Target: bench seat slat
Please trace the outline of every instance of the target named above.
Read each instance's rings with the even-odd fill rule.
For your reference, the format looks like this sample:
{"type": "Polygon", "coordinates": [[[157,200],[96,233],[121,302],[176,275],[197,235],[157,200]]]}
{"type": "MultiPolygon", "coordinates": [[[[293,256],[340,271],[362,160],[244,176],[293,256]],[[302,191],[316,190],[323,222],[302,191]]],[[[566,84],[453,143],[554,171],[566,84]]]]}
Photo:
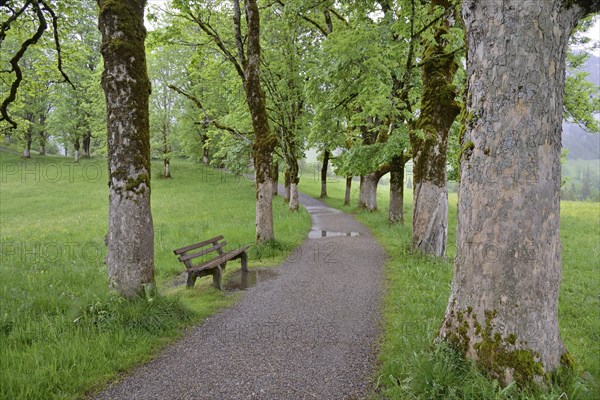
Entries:
{"type": "Polygon", "coordinates": [[[213,259],[187,269],[188,272],[200,271],[213,268],[217,266],[233,259],[245,252],[248,248],[248,246],[244,246],[244,247],[225,253],[213,259]]]}
{"type": "Polygon", "coordinates": [[[209,244],[213,244],[224,238],[223,234],[218,236],[210,239],[194,244],[181,248],[174,250],[174,255],[179,255],[195,249],[201,247],[205,246],[209,244]]]}

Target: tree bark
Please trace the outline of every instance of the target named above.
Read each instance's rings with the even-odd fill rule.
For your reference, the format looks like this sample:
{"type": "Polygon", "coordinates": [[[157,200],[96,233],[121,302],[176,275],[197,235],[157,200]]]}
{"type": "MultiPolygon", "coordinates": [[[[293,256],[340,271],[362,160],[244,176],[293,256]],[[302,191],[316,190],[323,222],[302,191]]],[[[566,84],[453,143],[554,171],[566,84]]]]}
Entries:
{"type": "MultiPolygon", "coordinates": [[[[442,257],[446,254],[448,219],[447,176],[446,168],[449,131],[460,109],[455,100],[455,87],[452,83],[457,69],[453,54],[446,54],[445,48],[447,41],[444,35],[448,32],[450,24],[448,19],[443,19],[436,28],[433,41],[425,48],[423,64],[423,87],[422,106],[417,126],[422,130],[424,138],[414,134],[410,135],[414,158],[413,205],[413,220],[412,239],[413,247],[424,253],[442,257]]],[[[448,0],[434,0],[432,6],[452,7],[448,0]]]]}
{"type": "Polygon", "coordinates": [[[500,2],[465,0],[461,8],[469,45],[467,67],[468,84],[466,131],[462,140],[461,175],[455,268],[448,308],[438,337],[451,343],[489,374],[506,384],[516,380],[518,384],[540,379],[545,372],[553,371],[567,359],[558,326],[558,295],[561,278],[561,245],[559,233],[560,212],[559,193],[561,181],[560,166],[561,134],[566,51],[569,36],[578,19],[587,13],[600,10],[600,2],[550,0],[538,3],[515,0],[500,2]]]}
{"type": "Polygon", "coordinates": [[[273,195],[274,197],[278,196],[279,175],[279,163],[276,161],[272,163],[271,172],[271,177],[273,188],[273,195]]]}
{"type": "Polygon", "coordinates": [[[377,170],[366,175],[362,179],[360,189],[358,206],[369,211],[377,211],[377,187],[380,180],[382,176],[386,174],[390,170],[389,166],[385,166],[387,167],[382,167],[377,170]]]}
{"type": "Polygon", "coordinates": [[[74,162],[79,162],[79,159],[80,141],[78,137],[74,140],[74,162]]]}
{"type": "Polygon", "coordinates": [[[406,159],[402,156],[394,156],[391,162],[390,177],[390,197],[388,221],[391,224],[404,224],[403,196],[404,194],[404,172],[406,159]]]}
{"type": "Polygon", "coordinates": [[[206,135],[202,135],[203,151],[203,156],[202,160],[203,164],[208,166],[210,162],[208,144],[207,145],[208,140],[208,136],[206,135]]]}
{"type": "Polygon", "coordinates": [[[107,110],[109,183],[109,218],[107,244],[108,252],[106,259],[108,270],[110,286],[124,297],[132,298],[154,289],[154,266],[153,225],[150,203],[150,146],[148,105],[150,90],[150,84],[147,73],[144,42],[146,35],[144,16],[145,0],[99,0],[99,28],[102,35],[101,51],[104,59],[104,71],[102,77],[102,86],[105,93],[107,110]]]}
{"type": "MultiPolygon", "coordinates": [[[[33,129],[30,125],[25,132],[24,136],[25,146],[23,153],[23,158],[31,158],[31,146],[33,139],[33,129]]],[[[26,119],[33,124],[33,114],[27,114],[26,119]]]]}
{"type": "Polygon", "coordinates": [[[330,157],[330,153],[328,149],[325,149],[323,155],[323,161],[321,171],[321,191],[320,198],[326,198],[327,196],[327,178],[328,166],[330,157]]]}
{"type": "Polygon", "coordinates": [[[296,151],[294,143],[292,141],[290,146],[288,146],[288,150],[287,159],[289,175],[289,209],[292,211],[297,211],[299,208],[299,201],[297,185],[299,184],[299,167],[298,162],[296,156],[296,151]]]}
{"type": "Polygon", "coordinates": [[[346,206],[350,206],[351,196],[351,188],[353,176],[347,176],[346,179],[345,195],[344,204],[346,206]]]}
{"type": "Polygon", "coordinates": [[[170,171],[170,160],[169,158],[165,158],[163,162],[163,178],[168,179],[172,178],[170,171]]]}
{"type": "Polygon", "coordinates": [[[272,153],[276,144],[276,138],[272,133],[269,123],[264,93],[261,87],[260,76],[260,20],[259,11],[256,0],[246,0],[246,13],[248,29],[247,42],[247,61],[244,73],[244,83],[247,101],[252,118],[252,123],[255,135],[254,152],[254,163],[256,175],[256,190],[257,194],[256,209],[256,238],[258,244],[274,239],[272,204],[273,189],[270,176],[272,159],[272,153]]]}
{"type": "Polygon", "coordinates": [[[299,207],[299,203],[298,188],[297,183],[292,182],[290,185],[290,200],[289,207],[290,211],[298,211],[299,207]]]}
{"type": "Polygon", "coordinates": [[[168,139],[169,135],[169,128],[167,123],[163,123],[162,129],[163,159],[163,178],[168,179],[172,178],[170,171],[170,156],[169,158],[170,148],[168,139]]]}
{"type": "Polygon", "coordinates": [[[285,172],[284,177],[284,202],[289,203],[290,201],[290,195],[291,195],[290,191],[291,191],[290,187],[291,183],[290,171],[289,167],[288,167],[285,172]]]}
{"type": "Polygon", "coordinates": [[[90,149],[91,145],[91,141],[92,135],[88,131],[83,137],[83,142],[82,140],[83,148],[83,153],[82,157],[85,158],[89,158],[91,157],[91,153],[90,149]]]}
{"type": "Polygon", "coordinates": [[[46,119],[47,117],[45,113],[42,113],[39,118],[40,124],[41,129],[38,136],[39,140],[40,147],[39,154],[41,156],[45,156],[46,152],[47,134],[45,130],[46,119]]]}

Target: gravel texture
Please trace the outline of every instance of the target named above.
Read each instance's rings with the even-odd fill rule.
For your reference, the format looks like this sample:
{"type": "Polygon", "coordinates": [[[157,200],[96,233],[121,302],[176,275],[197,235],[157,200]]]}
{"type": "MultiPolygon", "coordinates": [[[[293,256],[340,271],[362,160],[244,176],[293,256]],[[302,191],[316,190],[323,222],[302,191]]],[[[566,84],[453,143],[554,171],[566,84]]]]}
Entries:
{"type": "Polygon", "coordinates": [[[206,320],[202,325],[189,329],[183,339],[165,349],[152,361],[136,369],[97,395],[97,399],[355,399],[367,397],[370,392],[376,357],[376,345],[380,330],[380,311],[383,292],[383,265],[387,256],[366,228],[349,215],[326,206],[317,200],[301,194],[300,200],[313,217],[313,233],[324,231],[347,233],[357,232],[359,236],[338,236],[308,239],[277,269],[278,276],[247,290],[241,301],[232,307],[206,320]]]}

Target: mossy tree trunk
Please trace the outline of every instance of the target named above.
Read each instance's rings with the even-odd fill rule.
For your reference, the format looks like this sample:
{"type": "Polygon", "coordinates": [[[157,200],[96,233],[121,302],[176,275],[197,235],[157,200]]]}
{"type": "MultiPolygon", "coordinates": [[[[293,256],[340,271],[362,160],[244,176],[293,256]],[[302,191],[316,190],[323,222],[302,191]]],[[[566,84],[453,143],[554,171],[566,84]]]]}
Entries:
{"type": "Polygon", "coordinates": [[[210,164],[210,157],[208,143],[208,135],[202,133],[201,137],[203,145],[203,150],[202,163],[207,166],[210,164]]]}
{"type": "Polygon", "coordinates": [[[279,163],[278,161],[274,161],[273,163],[272,161],[271,172],[271,178],[273,190],[273,195],[274,197],[278,196],[279,175],[279,163]]]}
{"type": "Polygon", "coordinates": [[[30,122],[30,124],[27,128],[24,133],[24,138],[25,146],[23,152],[23,158],[31,158],[31,146],[33,139],[33,128],[34,118],[33,114],[29,113],[28,112],[25,119],[30,122]]]}
{"type": "Polygon", "coordinates": [[[46,154],[46,147],[48,136],[47,132],[46,131],[46,123],[47,115],[46,113],[42,113],[39,118],[40,128],[40,130],[38,136],[40,148],[39,153],[40,156],[45,156],[46,154]]]}
{"type": "MultiPolygon", "coordinates": [[[[448,19],[443,19],[436,28],[432,42],[426,47],[422,64],[423,87],[422,106],[417,126],[424,132],[422,137],[413,133],[410,138],[414,156],[413,179],[413,218],[412,241],[413,247],[424,253],[442,257],[446,255],[448,220],[448,203],[446,166],[449,131],[460,109],[455,100],[455,88],[452,83],[457,67],[453,54],[446,54],[445,48],[447,41],[444,36],[448,31],[450,24],[448,19]]],[[[432,6],[452,7],[449,0],[433,0],[432,6]]]]}
{"type": "Polygon", "coordinates": [[[83,137],[83,153],[82,157],[85,158],[89,158],[91,157],[91,153],[90,149],[91,145],[91,140],[92,136],[90,132],[87,132],[83,137]]]}
{"type": "Polygon", "coordinates": [[[346,177],[345,194],[344,203],[345,206],[350,206],[351,198],[351,193],[352,181],[353,177],[351,176],[347,176],[349,177],[346,177]]]}
{"type": "Polygon", "coordinates": [[[165,120],[162,125],[162,140],[163,150],[163,178],[168,179],[172,178],[170,170],[170,156],[169,133],[169,123],[165,120]]]}
{"type": "Polygon", "coordinates": [[[393,157],[391,161],[390,172],[390,197],[388,221],[391,224],[404,224],[404,210],[403,206],[404,186],[405,165],[408,160],[408,158],[403,155],[393,157]]]}
{"type": "Polygon", "coordinates": [[[330,151],[326,148],[325,147],[323,154],[323,161],[321,169],[320,177],[321,181],[321,189],[320,198],[326,198],[327,196],[327,174],[329,165],[330,155],[330,151]]]}
{"type": "Polygon", "coordinates": [[[299,182],[299,167],[297,157],[297,148],[294,136],[293,131],[284,131],[282,138],[282,146],[283,154],[287,166],[285,176],[285,198],[288,203],[289,201],[289,207],[290,211],[297,211],[299,207],[298,190],[297,186],[299,182]]]}
{"type": "Polygon", "coordinates": [[[297,211],[299,208],[299,195],[298,191],[299,177],[299,168],[297,159],[295,155],[295,150],[294,148],[289,161],[289,209],[292,211],[297,211]]]}
{"type": "Polygon", "coordinates": [[[289,167],[288,167],[285,172],[284,177],[284,192],[283,196],[284,198],[284,202],[289,203],[290,199],[290,191],[291,179],[290,174],[289,167]]]}
{"type": "Polygon", "coordinates": [[[461,6],[468,42],[468,87],[466,132],[462,141],[461,176],[455,269],[449,302],[439,337],[453,344],[489,374],[504,383],[515,381],[522,384],[539,379],[547,372],[554,370],[567,359],[558,324],[558,296],[561,279],[560,204],[559,194],[561,182],[560,161],[565,61],[569,35],[579,19],[588,13],[600,10],[600,1],[561,1],[525,2],[518,0],[499,2],[465,0],[461,6]]]}
{"type": "Polygon", "coordinates": [[[359,194],[358,206],[369,211],[377,211],[377,189],[379,181],[384,175],[390,171],[390,167],[386,165],[373,172],[367,174],[362,177],[359,194]]]}
{"type": "Polygon", "coordinates": [[[256,178],[256,191],[257,195],[256,206],[256,239],[259,244],[274,239],[272,204],[273,190],[271,179],[271,172],[272,154],[277,141],[271,130],[268,117],[265,100],[265,95],[261,87],[260,76],[260,19],[258,6],[256,0],[247,0],[245,6],[248,29],[247,36],[247,60],[244,72],[244,83],[247,101],[252,118],[252,123],[255,135],[254,150],[254,163],[256,178]]]}
{"type": "Polygon", "coordinates": [[[79,137],[76,137],[73,142],[74,148],[74,161],[79,163],[80,153],[79,151],[81,146],[79,137]]]}
{"type": "Polygon", "coordinates": [[[101,83],[105,93],[107,111],[109,183],[109,218],[107,242],[108,252],[106,259],[108,270],[110,286],[124,297],[133,298],[143,293],[145,288],[154,287],[154,268],[153,225],[150,204],[150,165],[149,106],[150,85],[146,68],[144,14],[145,0],[99,0],[99,29],[102,35],[101,51],[104,59],[104,70],[101,83]]]}

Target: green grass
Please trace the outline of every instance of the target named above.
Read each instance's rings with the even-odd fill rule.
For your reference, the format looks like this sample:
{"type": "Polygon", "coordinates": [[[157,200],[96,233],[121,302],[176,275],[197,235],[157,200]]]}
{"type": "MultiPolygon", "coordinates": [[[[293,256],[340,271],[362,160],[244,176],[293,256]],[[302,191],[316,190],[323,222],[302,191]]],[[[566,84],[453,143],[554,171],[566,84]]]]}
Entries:
{"type": "MultiPolygon", "coordinates": [[[[199,279],[192,291],[170,284],[184,269],[171,250],[223,233],[231,248],[255,241],[254,216],[255,192],[252,182],[183,161],[174,162],[172,168],[173,180],[160,179],[160,163],[153,164],[152,208],[155,233],[155,263],[160,296],[132,302],[123,300],[108,291],[107,271],[103,261],[106,252],[103,240],[107,231],[108,211],[107,169],[105,160],[83,160],[77,165],[62,157],[36,157],[27,161],[7,152],[0,155],[0,399],[72,399],[99,388],[133,366],[151,358],[165,345],[181,335],[184,328],[234,303],[241,296],[219,292],[210,286],[211,277],[199,279]]],[[[291,214],[281,199],[273,201],[277,242],[266,246],[252,245],[249,256],[249,267],[275,265],[305,238],[310,226],[310,219],[305,210],[291,214]]],[[[232,262],[225,275],[239,269],[239,262],[232,262]]]]}
{"type": "MultiPolygon", "coordinates": [[[[384,329],[379,360],[381,365],[376,378],[380,396],[391,399],[468,398],[472,399],[559,398],[562,393],[554,386],[545,394],[520,392],[513,386],[503,389],[497,383],[491,382],[446,349],[438,348],[432,351],[432,341],[443,318],[449,297],[453,263],[413,254],[410,250],[412,209],[412,192],[408,189],[405,194],[405,213],[406,221],[404,226],[391,226],[386,222],[389,202],[389,186],[380,186],[378,193],[378,212],[371,213],[356,209],[358,182],[353,182],[352,207],[343,207],[344,180],[332,179],[328,185],[327,204],[351,213],[371,230],[390,256],[386,266],[386,292],[384,302],[384,329]]],[[[600,377],[600,280],[598,261],[600,257],[600,203],[562,202],[561,207],[561,234],[563,245],[563,281],[560,292],[559,319],[562,337],[568,350],[573,354],[578,366],[578,378],[564,373],[557,378],[568,392],[566,398],[598,398],[600,377]]],[[[456,253],[455,236],[457,217],[457,194],[450,194],[448,257],[451,261],[456,253]]],[[[316,197],[320,195],[320,182],[312,177],[306,177],[299,184],[300,191],[316,197]]]]}

